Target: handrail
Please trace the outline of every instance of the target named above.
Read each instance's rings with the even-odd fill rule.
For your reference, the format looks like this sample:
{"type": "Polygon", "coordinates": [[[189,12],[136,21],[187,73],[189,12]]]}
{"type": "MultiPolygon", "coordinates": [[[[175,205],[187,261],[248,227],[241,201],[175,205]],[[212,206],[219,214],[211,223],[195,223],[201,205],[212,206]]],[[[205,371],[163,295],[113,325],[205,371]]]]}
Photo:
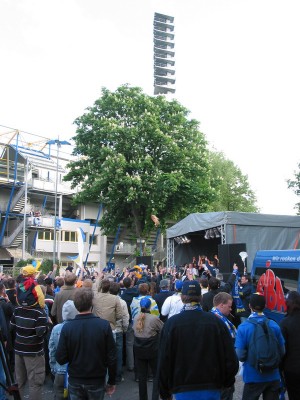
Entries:
{"type": "Polygon", "coordinates": [[[11,245],[21,232],[23,229],[23,221],[21,221],[17,227],[12,233],[10,236],[6,237],[3,238],[2,246],[3,245],[5,247],[11,246],[11,245]]]}

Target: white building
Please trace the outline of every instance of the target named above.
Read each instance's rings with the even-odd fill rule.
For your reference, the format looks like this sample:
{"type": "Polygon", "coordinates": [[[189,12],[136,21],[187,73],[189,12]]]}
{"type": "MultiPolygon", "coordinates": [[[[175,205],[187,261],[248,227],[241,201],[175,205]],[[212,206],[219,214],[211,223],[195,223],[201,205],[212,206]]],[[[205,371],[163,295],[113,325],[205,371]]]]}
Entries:
{"type": "Polygon", "coordinates": [[[84,247],[84,259],[88,255],[87,266],[94,265],[96,269],[106,265],[106,237],[102,234],[98,223],[101,217],[98,204],[74,206],[71,201],[73,196],[77,189],[71,189],[70,182],[63,182],[63,177],[66,172],[66,165],[70,160],[72,156],[63,152],[64,148],[62,141],[51,144],[44,144],[42,151],[21,145],[16,136],[10,143],[0,143],[0,211],[1,215],[0,228],[0,265],[15,263],[20,259],[26,259],[30,257],[41,259],[47,258],[60,260],[61,266],[66,266],[74,263],[73,259],[78,253],[77,228],[81,228],[86,236],[84,247]],[[53,240],[56,232],[56,241],[53,240]]]}

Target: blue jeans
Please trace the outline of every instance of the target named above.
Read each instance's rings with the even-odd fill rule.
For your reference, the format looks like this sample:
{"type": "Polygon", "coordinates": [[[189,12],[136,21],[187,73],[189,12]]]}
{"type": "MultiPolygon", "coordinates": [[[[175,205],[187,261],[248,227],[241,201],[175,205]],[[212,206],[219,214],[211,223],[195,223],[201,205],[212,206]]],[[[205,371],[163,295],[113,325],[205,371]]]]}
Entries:
{"type": "Polygon", "coordinates": [[[103,386],[104,385],[98,385],[76,384],[70,384],[69,382],[68,389],[69,399],[72,400],[103,400],[104,398],[105,390],[103,386]]]}
{"type": "Polygon", "coordinates": [[[119,380],[122,378],[122,374],[123,356],[123,332],[116,332],[116,342],[117,360],[117,370],[116,379],[119,380]]]}
{"type": "Polygon", "coordinates": [[[246,383],[244,385],[243,395],[242,399],[245,400],[258,400],[261,394],[263,395],[263,400],[278,400],[279,398],[280,385],[280,381],[272,381],[268,382],[246,383]]]}

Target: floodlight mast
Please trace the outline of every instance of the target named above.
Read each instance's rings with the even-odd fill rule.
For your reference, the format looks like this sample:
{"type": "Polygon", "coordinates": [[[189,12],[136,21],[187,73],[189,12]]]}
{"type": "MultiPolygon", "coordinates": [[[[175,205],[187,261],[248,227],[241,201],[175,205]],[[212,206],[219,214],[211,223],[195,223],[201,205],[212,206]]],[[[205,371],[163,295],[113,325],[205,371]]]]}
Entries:
{"type": "Polygon", "coordinates": [[[58,139],[51,140],[46,143],[50,146],[51,145],[56,144],[56,170],[55,187],[54,208],[54,227],[53,236],[54,234],[53,241],[53,264],[55,264],[57,259],[57,221],[58,223],[57,216],[57,204],[58,184],[58,180],[59,160],[59,150],[62,145],[71,145],[70,143],[66,141],[62,141],[58,139]]]}

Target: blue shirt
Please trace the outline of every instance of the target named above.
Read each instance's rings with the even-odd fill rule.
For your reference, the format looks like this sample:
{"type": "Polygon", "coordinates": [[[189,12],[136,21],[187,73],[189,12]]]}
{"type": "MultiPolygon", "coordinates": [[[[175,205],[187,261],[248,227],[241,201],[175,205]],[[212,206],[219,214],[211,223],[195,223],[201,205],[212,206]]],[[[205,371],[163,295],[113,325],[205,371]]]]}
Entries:
{"type": "MultiPolygon", "coordinates": [[[[249,364],[247,360],[247,351],[251,336],[255,328],[255,325],[251,324],[247,320],[238,326],[237,335],[235,341],[235,346],[238,357],[241,361],[245,360],[243,366],[243,379],[244,383],[248,383],[267,382],[273,381],[280,380],[280,376],[278,368],[271,372],[265,373],[261,373],[249,364]]],[[[270,320],[269,326],[274,332],[279,344],[280,348],[282,348],[282,355],[284,355],[284,339],[281,333],[279,325],[274,321],[270,320]]],[[[259,315],[252,318],[257,318],[257,322],[267,318],[263,315],[259,315]]]]}

